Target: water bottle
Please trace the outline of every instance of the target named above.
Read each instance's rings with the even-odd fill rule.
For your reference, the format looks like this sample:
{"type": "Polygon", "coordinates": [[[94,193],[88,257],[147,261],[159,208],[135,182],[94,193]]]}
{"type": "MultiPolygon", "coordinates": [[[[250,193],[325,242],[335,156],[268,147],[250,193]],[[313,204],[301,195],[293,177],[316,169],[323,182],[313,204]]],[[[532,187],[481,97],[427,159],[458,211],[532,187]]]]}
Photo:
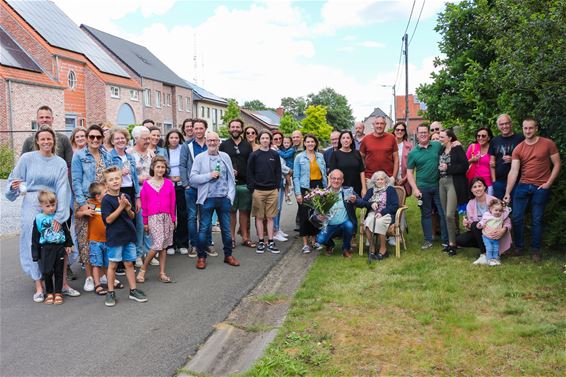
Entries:
{"type": "Polygon", "coordinates": [[[23,196],[27,193],[27,187],[24,181],[21,181],[19,185],[19,193],[22,197],[23,196]]]}
{"type": "MultiPolygon", "coordinates": [[[[220,162],[217,162],[215,166],[215,169],[214,170],[220,174],[221,170],[220,162]]],[[[219,175],[218,179],[220,177],[219,175]]]]}

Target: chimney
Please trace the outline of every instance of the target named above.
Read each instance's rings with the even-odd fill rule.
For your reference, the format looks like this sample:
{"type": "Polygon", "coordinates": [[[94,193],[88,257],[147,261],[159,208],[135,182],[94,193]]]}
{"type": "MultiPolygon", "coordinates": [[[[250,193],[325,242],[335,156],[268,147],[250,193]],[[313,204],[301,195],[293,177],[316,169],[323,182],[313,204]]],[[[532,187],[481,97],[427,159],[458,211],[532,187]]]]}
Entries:
{"type": "Polygon", "coordinates": [[[284,116],[284,109],[282,107],[278,107],[275,111],[280,118],[284,116]]]}

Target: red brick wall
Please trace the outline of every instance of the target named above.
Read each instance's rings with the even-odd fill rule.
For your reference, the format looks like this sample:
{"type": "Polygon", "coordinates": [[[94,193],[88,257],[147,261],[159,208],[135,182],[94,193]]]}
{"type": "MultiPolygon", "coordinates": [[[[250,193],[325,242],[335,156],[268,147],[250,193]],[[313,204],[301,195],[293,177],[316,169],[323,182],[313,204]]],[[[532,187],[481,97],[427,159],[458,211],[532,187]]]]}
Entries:
{"type": "Polygon", "coordinates": [[[66,87],[64,92],[65,104],[65,111],[68,113],[77,113],[79,118],[86,119],[86,110],[85,79],[86,81],[85,72],[87,69],[84,64],[61,58],[59,58],[59,75],[60,79],[59,82],[66,87]],[[71,89],[68,84],[68,76],[71,69],[75,74],[77,83],[74,89],[71,89]]]}
{"type": "Polygon", "coordinates": [[[0,144],[7,144],[9,139],[9,135],[7,134],[8,128],[8,119],[7,104],[6,97],[7,85],[6,81],[2,78],[0,78],[0,144]]]}
{"type": "Polygon", "coordinates": [[[86,118],[86,122],[85,126],[89,126],[94,123],[101,123],[106,121],[106,85],[92,72],[88,69],[85,69],[85,80],[86,118]]]}
{"type": "Polygon", "coordinates": [[[52,77],[54,77],[53,60],[52,54],[31,35],[36,33],[26,24],[20,24],[5,7],[8,7],[6,3],[2,2],[0,4],[0,24],[25,51],[32,56],[35,61],[43,68],[46,73],[52,77]]]}

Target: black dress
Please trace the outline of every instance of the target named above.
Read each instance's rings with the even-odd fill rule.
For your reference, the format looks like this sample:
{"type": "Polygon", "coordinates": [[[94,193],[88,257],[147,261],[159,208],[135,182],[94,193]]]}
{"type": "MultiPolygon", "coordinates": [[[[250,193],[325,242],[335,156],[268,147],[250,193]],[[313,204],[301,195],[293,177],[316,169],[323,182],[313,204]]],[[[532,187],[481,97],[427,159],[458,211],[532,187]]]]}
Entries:
{"type": "Polygon", "coordinates": [[[349,152],[344,152],[340,150],[337,150],[331,155],[329,167],[329,172],[335,169],[338,169],[342,171],[344,175],[344,179],[343,186],[349,186],[354,188],[355,192],[359,195],[361,195],[362,185],[360,173],[362,173],[365,169],[362,157],[358,150],[352,150],[349,152]]]}

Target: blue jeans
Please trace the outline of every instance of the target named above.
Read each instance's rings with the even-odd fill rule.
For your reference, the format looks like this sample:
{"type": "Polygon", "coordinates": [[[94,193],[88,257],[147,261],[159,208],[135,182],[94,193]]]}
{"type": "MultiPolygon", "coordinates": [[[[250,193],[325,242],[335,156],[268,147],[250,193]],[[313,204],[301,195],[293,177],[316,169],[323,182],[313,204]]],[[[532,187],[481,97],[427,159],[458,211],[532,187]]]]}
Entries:
{"type": "Polygon", "coordinates": [[[280,219],[282,211],[282,207],[285,194],[284,187],[280,187],[279,191],[278,204],[278,211],[277,215],[274,219],[274,231],[275,233],[280,230],[280,219]]]}
{"type": "Polygon", "coordinates": [[[150,237],[148,233],[144,231],[144,226],[143,222],[142,211],[140,210],[136,215],[135,223],[136,229],[136,257],[144,257],[148,252],[151,248],[151,241],[150,237]]]}
{"type": "Polygon", "coordinates": [[[445,215],[440,199],[438,186],[434,188],[419,188],[422,194],[421,219],[421,224],[423,231],[424,237],[426,241],[432,242],[432,203],[437,208],[440,219],[441,236],[443,244],[448,244],[448,236],[445,215]]]}
{"type": "Polygon", "coordinates": [[[335,236],[342,236],[343,238],[342,251],[349,251],[351,248],[351,240],[355,229],[354,225],[351,220],[347,220],[340,224],[333,225],[329,225],[321,230],[321,232],[317,234],[316,240],[319,244],[327,246],[334,246],[334,241],[331,239],[335,236]]]}
{"type": "MultiPolygon", "coordinates": [[[[187,209],[188,225],[188,230],[190,245],[197,248],[198,244],[199,235],[197,227],[198,214],[198,209],[196,204],[197,198],[197,190],[191,186],[190,188],[185,190],[185,197],[187,209]]],[[[212,245],[212,234],[210,229],[208,236],[208,245],[212,245]]]]}
{"type": "Polygon", "coordinates": [[[225,197],[221,198],[207,198],[203,204],[199,206],[200,212],[200,216],[198,240],[198,258],[207,258],[206,248],[209,244],[209,238],[211,231],[212,223],[211,225],[213,211],[216,211],[219,220],[223,245],[223,249],[225,257],[232,255],[232,239],[230,227],[230,219],[231,207],[232,205],[229,198],[225,197]]]}
{"type": "MultiPolygon", "coordinates": [[[[493,196],[501,200],[503,200],[504,194],[505,196],[507,181],[505,180],[497,180],[495,181],[494,181],[492,186],[493,190],[493,196]]],[[[511,202],[514,195],[516,186],[512,189],[511,194],[511,202]]],[[[511,203],[508,203],[508,206],[511,206],[511,203]]]]}
{"type": "Polygon", "coordinates": [[[543,227],[543,219],[544,211],[550,195],[550,189],[539,189],[538,186],[531,184],[518,183],[515,188],[515,192],[513,196],[513,211],[511,211],[515,245],[518,248],[524,248],[524,216],[530,200],[532,206],[531,241],[531,247],[535,253],[540,251],[543,227]]]}
{"type": "Polygon", "coordinates": [[[485,246],[486,252],[486,257],[488,260],[493,259],[499,259],[499,240],[493,239],[491,239],[484,235],[482,235],[482,238],[485,246]]]}

